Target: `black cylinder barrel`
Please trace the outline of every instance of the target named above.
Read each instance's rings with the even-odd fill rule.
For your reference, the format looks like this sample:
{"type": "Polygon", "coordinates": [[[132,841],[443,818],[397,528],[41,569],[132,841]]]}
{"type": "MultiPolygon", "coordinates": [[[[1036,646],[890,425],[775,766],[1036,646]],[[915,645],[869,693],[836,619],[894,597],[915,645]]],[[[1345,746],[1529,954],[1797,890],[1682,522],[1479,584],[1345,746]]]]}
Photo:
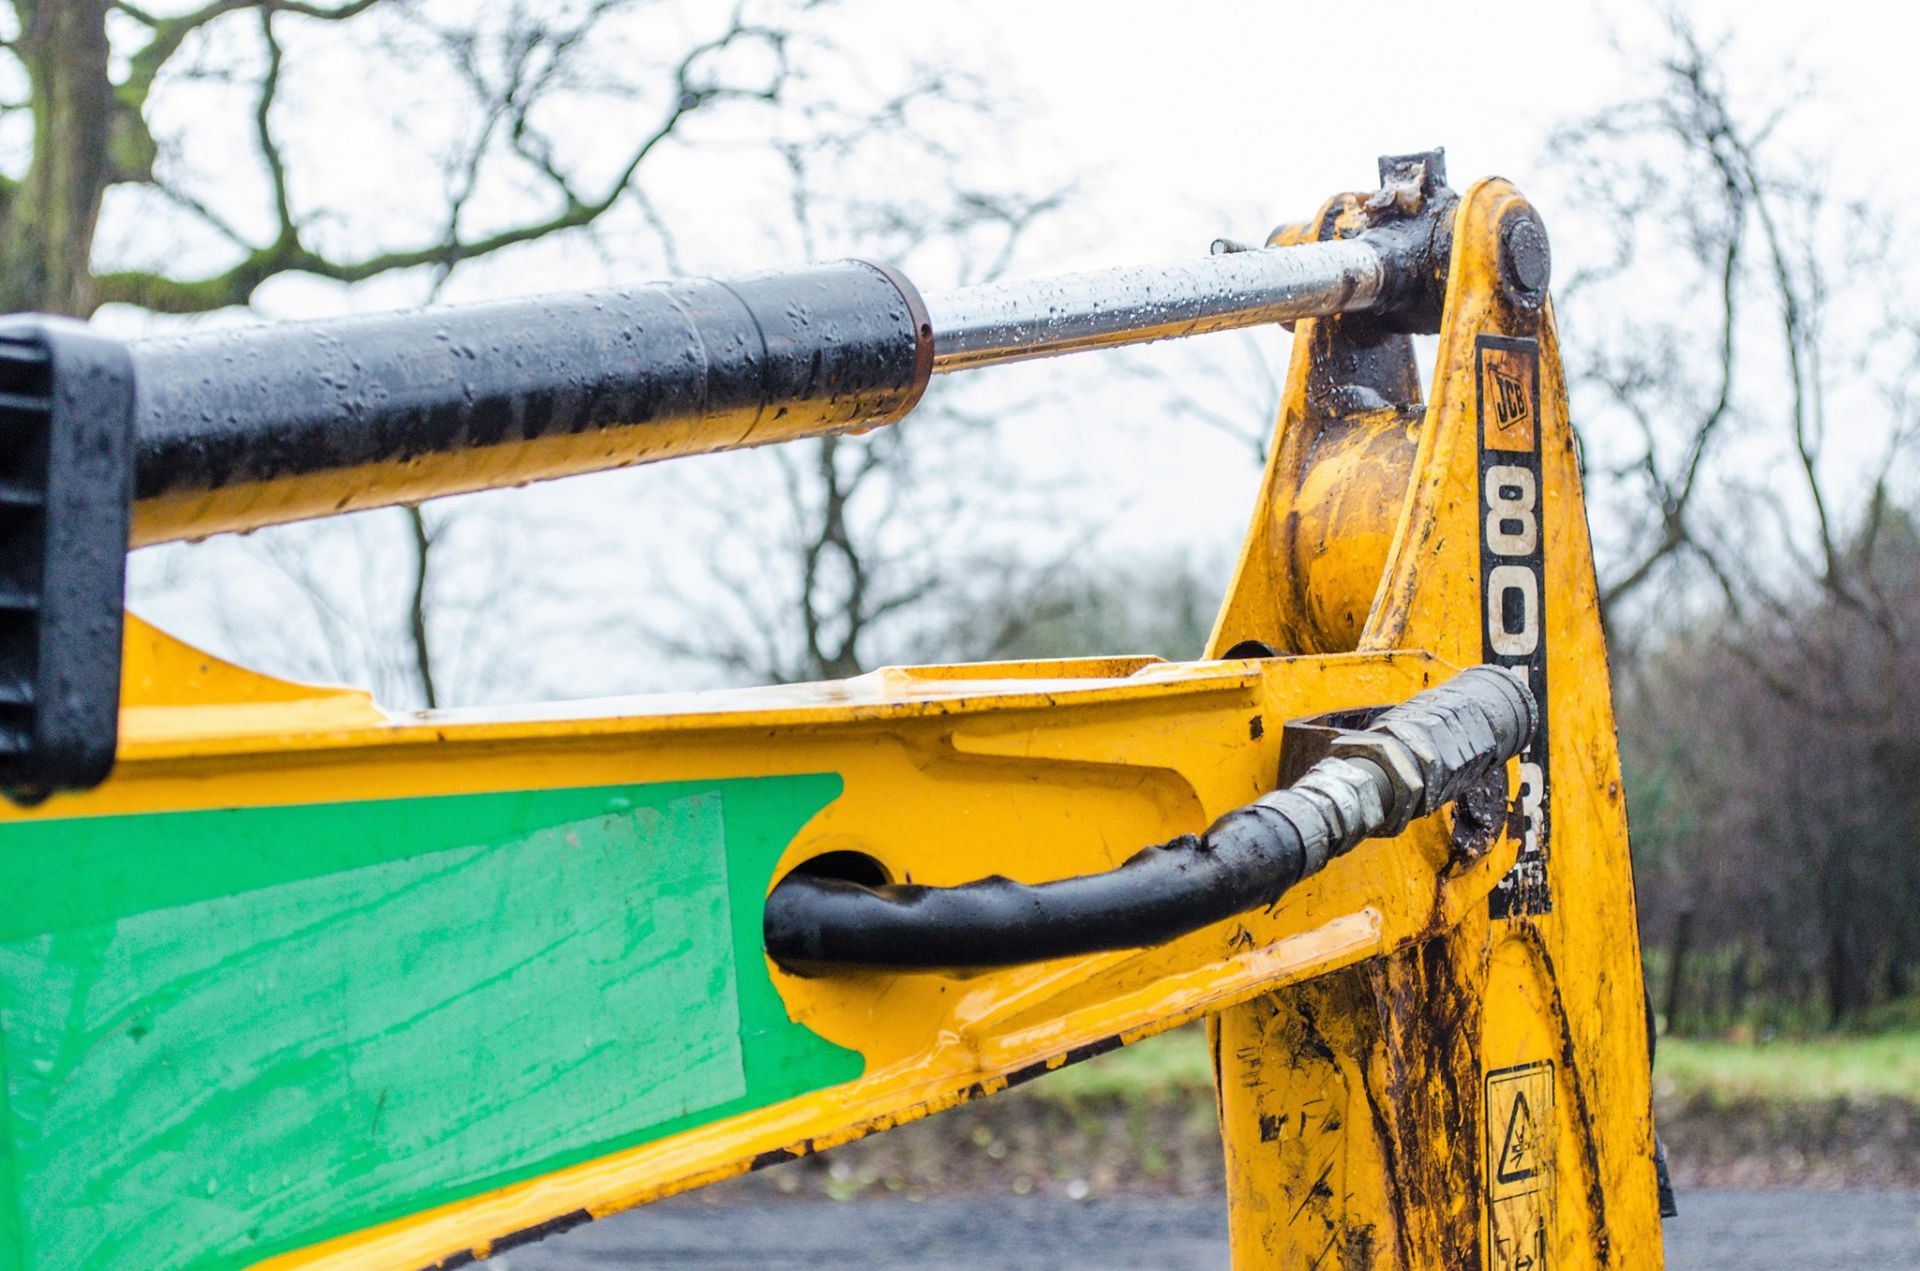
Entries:
{"type": "Polygon", "coordinates": [[[896,420],[913,409],[932,371],[932,331],[919,295],[900,275],[867,262],[842,263],[726,281],[694,280],[413,312],[203,333],[142,341],[132,345],[137,387],[134,544],[168,541],[652,461],[867,427],[896,420]]]}

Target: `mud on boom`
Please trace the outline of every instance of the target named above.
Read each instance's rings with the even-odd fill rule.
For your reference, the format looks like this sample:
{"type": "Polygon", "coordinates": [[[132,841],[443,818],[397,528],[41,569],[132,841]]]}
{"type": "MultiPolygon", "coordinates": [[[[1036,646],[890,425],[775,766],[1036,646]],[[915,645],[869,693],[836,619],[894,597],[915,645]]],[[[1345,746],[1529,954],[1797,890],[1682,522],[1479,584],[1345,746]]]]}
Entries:
{"type": "Polygon", "coordinates": [[[1661,1261],[1649,1046],[1603,639],[1538,217],[1503,180],[1448,190],[1437,153],[1382,160],[1382,189],[1332,198],[1311,221],[1183,263],[921,295],[899,275],[864,263],[120,345],[48,319],[0,327],[0,783],[0,1069],[5,1077],[0,1266],[459,1266],[631,1206],[882,1131],[1201,1017],[1211,1033],[1238,1266],[1644,1269],[1661,1261]],[[932,375],[1075,350],[1266,323],[1294,323],[1293,360],[1263,488],[1205,659],[1181,664],[1140,657],[886,669],[842,683],[487,711],[386,714],[361,693],[278,681],[222,662],[120,613],[126,548],[654,460],[888,424],[909,412],[932,375]],[[1423,385],[1410,335],[1438,331],[1437,363],[1423,385]]]}

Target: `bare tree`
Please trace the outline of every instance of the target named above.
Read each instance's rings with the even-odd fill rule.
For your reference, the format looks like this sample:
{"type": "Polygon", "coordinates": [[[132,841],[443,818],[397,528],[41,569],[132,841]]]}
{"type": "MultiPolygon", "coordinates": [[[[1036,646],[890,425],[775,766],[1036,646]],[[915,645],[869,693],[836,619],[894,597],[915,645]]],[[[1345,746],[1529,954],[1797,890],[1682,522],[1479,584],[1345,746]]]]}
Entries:
{"type": "MultiPolygon", "coordinates": [[[[734,681],[791,682],[852,676],[880,661],[956,657],[953,631],[996,585],[1045,572],[1044,535],[1020,534],[1010,522],[1024,517],[1029,531],[1039,519],[1024,502],[1044,493],[1000,453],[998,425],[1037,407],[1038,399],[984,401],[966,388],[936,381],[910,420],[866,435],[828,437],[727,458],[696,491],[705,522],[685,536],[710,543],[696,582],[657,572],[652,595],[673,598],[634,625],[651,648],[734,681]]],[[[895,112],[843,123],[802,145],[783,146],[791,219],[807,260],[856,251],[902,264],[918,274],[921,261],[955,283],[979,282],[1000,275],[1033,225],[1055,211],[1067,193],[942,189],[942,181],[904,183],[914,196],[861,194],[860,170],[902,171],[901,140],[911,140],[915,161],[957,166],[963,156],[899,128],[915,99],[902,97],[895,112]]],[[[988,124],[1001,110],[973,79],[949,70],[922,81],[919,90],[988,124]]]]}
{"type": "Polygon", "coordinates": [[[975,538],[984,519],[970,503],[990,481],[991,448],[978,430],[933,408],[912,421],[864,438],[824,438],[745,456],[693,490],[701,523],[682,528],[688,542],[705,544],[693,579],[660,569],[653,577],[646,617],[632,628],[645,646],[728,682],[793,682],[852,676],[881,660],[914,660],[938,642],[928,633],[966,606],[980,579],[1001,577],[1023,566],[1003,542],[975,538]]]}
{"type": "MultiPolygon", "coordinates": [[[[1888,513],[1879,532],[1871,569],[1877,607],[1871,612],[1829,603],[1817,588],[1802,590],[1780,623],[1746,623],[1731,632],[1717,619],[1672,629],[1623,682],[1620,703],[1643,916],[1652,943],[1668,945],[1670,981],[1692,1007],[1670,1025],[1722,1022],[1729,1006],[1753,998],[1788,1008],[1788,1017],[1824,1006],[1829,1023],[1847,1022],[1882,1000],[1920,989],[1920,938],[1911,917],[1920,907],[1920,747],[1909,723],[1920,706],[1920,542],[1912,516],[1888,513]],[[1890,647],[1881,624],[1892,621],[1908,636],[1890,647]],[[1783,678],[1794,687],[1786,697],[1775,686],[1783,678]]],[[[1847,568],[1863,569],[1859,548],[1852,548],[1847,568]]]]}
{"type": "MultiPolygon", "coordinates": [[[[1849,1019],[1912,975],[1914,934],[1897,917],[1920,904],[1913,863],[1920,837],[1909,685],[1920,618],[1912,477],[1920,435],[1912,388],[1920,368],[1919,320],[1896,288],[1904,223],[1873,195],[1841,198],[1806,122],[1820,104],[1812,88],[1746,90],[1727,39],[1708,39],[1678,10],[1668,13],[1664,46],[1648,65],[1648,92],[1561,130],[1552,146],[1573,178],[1564,225],[1605,235],[1612,253],[1576,269],[1559,290],[1615,658],[1648,932],[1725,980],[1724,992],[1686,991],[1693,1003],[1736,1003],[1757,988],[1794,1001],[1824,1001],[1834,1022],[1849,1019]]],[[[1670,966],[1675,1001],[1691,973],[1670,966]]]]}
{"type": "Polygon", "coordinates": [[[1608,257],[1581,264],[1559,288],[1589,479],[1608,535],[1602,600],[1614,618],[1642,593],[1704,581],[1738,612],[1779,600],[1777,582],[1813,578],[1837,604],[1869,604],[1845,547],[1856,540],[1870,556],[1880,518],[1897,493],[1890,486],[1920,433],[1910,397],[1917,350],[1914,322],[1880,286],[1895,226],[1871,201],[1836,199],[1819,160],[1794,139],[1811,90],[1771,84],[1744,96],[1728,76],[1729,41],[1706,39],[1678,9],[1667,12],[1667,44],[1651,59],[1649,91],[1558,130],[1549,146],[1572,181],[1565,197],[1575,229],[1612,240],[1608,257]],[[1828,433],[1839,400],[1851,425],[1841,438],[1828,433]]]}
{"type": "Polygon", "coordinates": [[[1264,468],[1285,386],[1291,343],[1268,330],[1238,332],[1222,337],[1134,350],[1122,363],[1126,371],[1158,391],[1166,415],[1181,422],[1197,423],[1243,447],[1254,466],[1264,468]]]}
{"type": "MultiPolygon", "coordinates": [[[[724,187],[755,189],[754,216],[785,206],[793,215],[771,218],[777,258],[811,254],[812,216],[835,218],[839,243],[913,240],[985,268],[1015,240],[984,241],[1044,207],[955,182],[953,139],[967,137],[998,108],[984,83],[950,67],[864,67],[835,40],[832,5],[814,0],[743,0],[730,9],[629,0],[522,0],[479,6],[448,0],[209,0],[182,7],[103,0],[17,0],[0,52],[0,71],[18,90],[0,111],[0,245],[8,305],[84,316],[114,304],[185,317],[287,297],[299,308],[365,304],[338,289],[375,286],[378,304],[431,301],[491,260],[564,261],[579,269],[579,247],[599,252],[603,273],[650,276],[679,272],[692,253],[706,269],[737,268],[766,244],[736,254],[720,247],[705,189],[717,167],[724,187]],[[907,158],[888,197],[824,197],[807,182],[886,144],[907,158]]],[[[461,619],[435,576],[460,542],[458,504],[367,516],[388,528],[371,535],[358,524],[273,530],[243,555],[306,566],[329,553],[366,554],[381,536],[413,565],[403,581],[382,566],[383,600],[307,567],[296,576],[336,590],[307,607],[333,610],[341,673],[428,704],[473,694],[477,685],[448,683],[454,661],[434,646],[461,619]],[[346,640],[337,627],[352,613],[378,627],[346,640]]],[[[170,561],[136,571],[138,579],[230,572],[235,548],[196,549],[199,568],[170,561]]],[[[284,622],[258,624],[241,645],[266,652],[288,643],[284,622]]],[[[856,463],[847,479],[871,479],[856,463]]]]}
{"type": "MultiPolygon", "coordinates": [[[[214,0],[175,14],[115,0],[19,0],[11,6],[17,31],[4,45],[27,92],[12,108],[31,120],[26,168],[0,188],[0,231],[7,305],[82,315],[116,301],[167,313],[199,313],[249,302],[267,281],[291,272],[348,283],[406,270],[445,269],[600,221],[625,204],[647,215],[643,170],[657,153],[683,140],[695,119],[741,105],[779,106],[794,83],[797,5],[744,6],[704,34],[684,39],[676,56],[615,72],[609,52],[628,45],[626,28],[646,16],[634,0],[471,6],[388,0],[214,0]],[[312,140],[289,101],[304,61],[326,62],[318,29],[336,27],[369,72],[397,72],[458,93],[458,124],[437,141],[445,187],[437,214],[394,245],[353,251],[349,239],[366,243],[365,218],[328,202],[326,184],[301,181],[293,152],[312,140]],[[95,242],[107,192],[124,187],[144,196],[132,206],[209,235],[223,265],[201,272],[127,262],[100,266],[95,242]],[[204,118],[168,110],[165,98],[191,88],[201,108],[232,105],[248,120],[245,155],[214,166],[195,161],[204,118]],[[611,164],[566,142],[564,122],[594,104],[618,106],[619,160],[611,164]],[[512,215],[481,196],[505,184],[519,193],[512,215]]],[[[148,254],[156,263],[179,259],[179,245],[147,226],[148,254]]]]}
{"type": "Polygon", "coordinates": [[[1132,551],[1108,549],[1074,553],[1043,573],[1001,580],[1002,590],[976,609],[961,633],[960,646],[968,655],[981,658],[1054,658],[1146,654],[1176,661],[1202,657],[1231,569],[1231,558],[1197,559],[1180,550],[1132,551]]]}
{"type": "Polygon", "coordinates": [[[242,537],[228,536],[188,548],[137,552],[130,559],[130,581],[143,613],[172,630],[276,674],[313,682],[350,684],[370,689],[381,703],[398,707],[446,705],[496,686],[536,691],[547,682],[540,644],[555,626],[542,615],[591,600],[535,568],[529,540],[566,537],[567,529],[495,495],[493,501],[465,500],[453,515],[436,506],[417,510],[428,544],[428,570],[408,536],[414,509],[364,514],[242,537]],[[429,626],[424,639],[412,638],[417,624],[429,626]]]}

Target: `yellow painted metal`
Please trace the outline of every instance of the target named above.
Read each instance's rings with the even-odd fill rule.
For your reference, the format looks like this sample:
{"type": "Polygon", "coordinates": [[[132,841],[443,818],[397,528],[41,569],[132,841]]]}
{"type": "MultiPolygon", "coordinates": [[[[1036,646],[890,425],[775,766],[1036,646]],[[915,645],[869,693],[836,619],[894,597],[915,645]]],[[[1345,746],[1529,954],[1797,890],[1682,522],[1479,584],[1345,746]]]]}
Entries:
{"type": "MultiPolygon", "coordinates": [[[[819,853],[857,843],[899,876],[950,884],[997,872],[1032,881],[1110,868],[1138,847],[1194,828],[1271,786],[1282,719],[1358,704],[1402,699],[1453,670],[1418,652],[1178,665],[1142,658],[880,671],[843,684],[618,700],[568,707],[387,717],[354,692],[302,689],[232,669],[135,622],[129,631],[129,686],[119,770],[98,792],[54,800],[42,814],[67,816],[406,796],[823,771],[841,772],[847,789],[791,846],[781,871],[819,853]]],[[[1266,912],[1208,929],[1161,949],[1071,960],[974,976],[878,975],[808,979],[775,974],[794,1019],[866,1057],[860,1080],[280,1259],[274,1265],[419,1265],[580,1208],[600,1215],[740,1172],[768,1154],[803,1154],[973,1098],[1116,1037],[1130,1042],[1282,983],[1365,960],[1447,928],[1478,903],[1514,854],[1508,842],[1470,869],[1446,875],[1449,828],[1437,817],[1393,841],[1366,844],[1266,912]]]]}
{"type": "MultiPolygon", "coordinates": [[[[1499,289],[1496,228],[1519,196],[1492,181],[1461,200],[1440,356],[1426,410],[1327,411],[1310,390],[1340,320],[1302,324],[1272,460],[1213,646],[1265,639],[1297,656],[1173,665],[1145,657],[886,670],[845,682],[512,709],[388,715],[358,693],[286,684],[226,665],[137,622],[130,624],[120,763],[110,783],[9,817],[63,817],[834,771],[846,787],[789,845],[779,873],[823,852],[854,846],[914,882],[954,884],[996,873],[1030,882],[1111,868],[1143,845],[1192,831],[1271,788],[1286,719],[1401,699],[1483,659],[1475,347],[1486,332],[1537,338],[1553,753],[1552,913],[1494,919],[1487,898],[1520,850],[1508,835],[1478,862],[1454,860],[1448,811],[1336,860],[1277,904],[1160,947],[975,974],[772,975],[793,1020],[864,1058],[859,1079],[274,1259],[273,1267],[415,1266],[490,1250],[495,1241],[581,1209],[598,1216],[898,1124],[1199,1016],[1215,1017],[1236,1264],[1251,1266],[1501,1267],[1513,1233],[1539,1219],[1552,1267],[1656,1265],[1659,1259],[1642,992],[1605,658],[1551,315],[1514,310],[1499,289]],[[1488,1144],[1508,1130],[1525,1104],[1522,1140],[1488,1144]]],[[[1357,214],[1349,198],[1329,205],[1322,228],[1357,214]]]]}
{"type": "Polygon", "coordinates": [[[1338,319],[1301,324],[1271,464],[1230,596],[1211,644],[1218,651],[1243,638],[1276,638],[1303,652],[1421,648],[1456,664],[1483,656],[1481,402],[1475,349],[1489,335],[1538,340],[1539,516],[1545,564],[1542,613],[1551,711],[1551,912],[1499,918],[1478,907],[1439,939],[1228,1008],[1215,1025],[1236,1266],[1647,1267],[1661,1262],[1650,1108],[1649,1050],[1618,755],[1585,513],[1550,307],[1531,312],[1509,302],[1499,280],[1499,224],[1524,206],[1510,186],[1495,180],[1473,187],[1458,207],[1446,309],[1428,403],[1415,418],[1327,414],[1313,403],[1307,383],[1338,319]]]}

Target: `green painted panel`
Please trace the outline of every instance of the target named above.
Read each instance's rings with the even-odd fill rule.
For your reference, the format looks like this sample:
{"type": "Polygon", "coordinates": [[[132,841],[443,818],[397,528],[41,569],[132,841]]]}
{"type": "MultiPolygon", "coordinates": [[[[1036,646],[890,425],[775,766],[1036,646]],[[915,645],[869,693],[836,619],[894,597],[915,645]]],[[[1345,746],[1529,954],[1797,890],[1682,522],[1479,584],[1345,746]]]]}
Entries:
{"type": "Polygon", "coordinates": [[[823,775],[32,822],[0,829],[0,1059],[5,1105],[0,1205],[0,1266],[27,1267],[234,1265],[515,1181],[859,1075],[860,1059],[789,1022],[760,955],[761,901],[777,856],[808,819],[840,793],[839,777],[823,775]]]}

